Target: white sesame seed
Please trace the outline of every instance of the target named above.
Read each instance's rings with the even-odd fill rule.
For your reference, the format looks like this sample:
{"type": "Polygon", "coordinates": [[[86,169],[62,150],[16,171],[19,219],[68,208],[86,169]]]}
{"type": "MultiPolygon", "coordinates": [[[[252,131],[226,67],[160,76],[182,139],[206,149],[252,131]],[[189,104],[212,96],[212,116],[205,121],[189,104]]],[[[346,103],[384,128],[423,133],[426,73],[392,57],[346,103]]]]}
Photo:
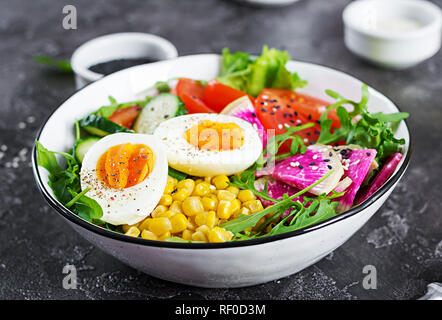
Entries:
{"type": "Polygon", "coordinates": [[[299,162],[290,162],[290,166],[295,167],[299,166],[299,162]]]}
{"type": "Polygon", "coordinates": [[[8,147],[5,145],[1,145],[0,148],[1,151],[7,151],[8,147]]]}
{"type": "Polygon", "coordinates": [[[27,128],[26,127],[26,123],[22,122],[19,122],[18,124],[18,128],[21,129],[27,128]]]}
{"type": "Polygon", "coordinates": [[[290,127],[290,125],[286,123],[283,125],[286,127],[290,127]]]}
{"type": "Polygon", "coordinates": [[[6,162],[5,165],[6,168],[10,168],[11,167],[11,163],[10,162],[6,162]]]}
{"type": "Polygon", "coordinates": [[[13,162],[12,165],[13,168],[18,168],[19,166],[18,162],[13,162]]]}
{"type": "Polygon", "coordinates": [[[30,116],[28,117],[27,117],[26,121],[30,124],[35,122],[36,118],[34,116],[30,116]]]}
{"type": "Polygon", "coordinates": [[[308,139],[306,138],[305,137],[303,141],[306,143],[308,143],[308,139]]]}
{"type": "Polygon", "coordinates": [[[317,159],[318,155],[316,154],[311,158],[316,159],[317,159]]]}
{"type": "Polygon", "coordinates": [[[360,161],[360,159],[359,159],[355,161],[351,164],[353,165],[357,165],[360,161]]]}
{"type": "Polygon", "coordinates": [[[282,124],[278,124],[278,128],[281,129],[283,128],[283,125],[282,124]]]}
{"type": "Polygon", "coordinates": [[[311,169],[313,170],[317,170],[318,168],[318,166],[312,166],[311,169]]]}

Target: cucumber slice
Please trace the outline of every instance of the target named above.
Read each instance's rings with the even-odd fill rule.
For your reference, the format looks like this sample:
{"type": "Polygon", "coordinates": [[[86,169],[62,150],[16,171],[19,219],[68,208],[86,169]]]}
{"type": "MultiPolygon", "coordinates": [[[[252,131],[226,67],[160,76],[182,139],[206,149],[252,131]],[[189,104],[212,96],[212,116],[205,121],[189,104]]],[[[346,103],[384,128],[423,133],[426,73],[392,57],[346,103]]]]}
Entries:
{"type": "Polygon", "coordinates": [[[128,129],[113,122],[103,117],[94,114],[90,114],[82,119],[79,125],[84,129],[90,134],[102,137],[110,134],[122,132],[126,132],[130,133],[134,131],[128,129]]]}
{"type": "Polygon", "coordinates": [[[74,146],[75,155],[78,161],[82,162],[86,153],[96,142],[100,140],[100,138],[96,137],[87,137],[87,138],[77,141],[74,146]]]}
{"type": "Polygon", "coordinates": [[[185,109],[184,104],[179,97],[173,94],[167,93],[161,93],[161,94],[152,99],[143,109],[135,122],[134,127],[135,132],[148,134],[152,134],[156,127],[162,122],[166,120],[177,116],[186,114],[187,110],[185,109]]]}

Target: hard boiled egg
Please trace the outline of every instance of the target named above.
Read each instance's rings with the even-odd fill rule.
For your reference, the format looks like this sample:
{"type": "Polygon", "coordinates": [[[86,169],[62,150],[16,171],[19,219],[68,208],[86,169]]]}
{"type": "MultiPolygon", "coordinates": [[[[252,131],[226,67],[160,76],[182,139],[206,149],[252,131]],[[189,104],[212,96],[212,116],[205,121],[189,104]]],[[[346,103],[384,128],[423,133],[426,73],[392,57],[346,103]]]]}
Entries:
{"type": "Polygon", "coordinates": [[[206,114],[200,113],[181,116],[162,122],[155,130],[154,135],[161,140],[166,149],[169,166],[175,169],[194,176],[212,176],[221,174],[230,175],[243,171],[253,164],[259,157],[262,151],[262,143],[258,134],[251,124],[239,118],[231,116],[218,114],[206,114]]]}
{"type": "Polygon", "coordinates": [[[166,154],[160,140],[152,135],[125,133],[118,133],[106,136],[93,145],[87,152],[84,157],[80,174],[82,190],[91,187],[86,195],[97,201],[104,211],[101,220],[114,225],[129,224],[135,224],[148,216],[158,203],[165,189],[168,173],[168,168],[166,154]]]}

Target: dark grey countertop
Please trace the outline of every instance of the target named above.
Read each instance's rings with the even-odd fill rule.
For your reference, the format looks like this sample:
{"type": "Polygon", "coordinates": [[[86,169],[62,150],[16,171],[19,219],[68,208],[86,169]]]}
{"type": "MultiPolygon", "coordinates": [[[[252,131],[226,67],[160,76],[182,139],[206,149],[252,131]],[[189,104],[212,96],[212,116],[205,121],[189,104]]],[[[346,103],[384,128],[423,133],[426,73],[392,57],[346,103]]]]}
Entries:
{"type": "Polygon", "coordinates": [[[62,29],[62,2],[46,0],[0,0],[0,190],[0,299],[151,299],[155,298],[250,299],[414,299],[424,294],[428,283],[442,280],[442,251],[441,180],[442,98],[442,52],[420,65],[405,71],[387,71],[366,64],[348,52],[343,43],[341,13],[348,0],[305,0],[289,7],[266,9],[245,7],[229,1],[214,0],[120,1],[116,0],[70,1],[78,9],[78,30],[62,29]],[[197,53],[220,52],[223,47],[258,53],[264,44],[288,50],[293,58],[327,65],[352,74],[385,94],[411,115],[409,123],[414,141],[414,154],[408,171],[384,205],[369,222],[341,247],[319,262],[295,275],[262,285],[239,289],[199,289],[162,281],[136,271],[104,253],[83,239],[50,209],[37,190],[30,167],[30,152],[39,126],[74,90],[74,77],[49,71],[32,60],[34,56],[44,55],[68,59],[77,46],[96,36],[121,31],[138,31],[154,33],[167,38],[176,45],[181,55],[197,53]],[[78,271],[78,290],[65,290],[62,286],[62,268],[67,263],[74,264],[78,271]],[[377,268],[378,285],[376,290],[365,290],[362,285],[364,265],[373,265],[377,268]]]}

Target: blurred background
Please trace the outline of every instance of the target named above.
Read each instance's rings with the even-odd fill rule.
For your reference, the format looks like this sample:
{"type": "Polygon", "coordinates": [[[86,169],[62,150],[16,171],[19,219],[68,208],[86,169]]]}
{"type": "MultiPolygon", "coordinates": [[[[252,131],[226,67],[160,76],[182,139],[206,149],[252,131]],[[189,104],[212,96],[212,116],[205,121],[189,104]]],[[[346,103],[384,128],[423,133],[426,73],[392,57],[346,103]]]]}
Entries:
{"type": "MultiPolygon", "coordinates": [[[[235,299],[414,299],[424,295],[428,283],[442,280],[442,220],[440,216],[441,202],[441,160],[442,115],[440,102],[442,98],[442,56],[440,52],[430,59],[412,68],[401,71],[386,70],[364,62],[349,52],[344,45],[342,11],[351,0],[300,0],[290,6],[278,7],[251,6],[239,1],[215,0],[146,1],[126,0],[64,1],[46,0],[0,0],[0,174],[3,178],[0,189],[0,299],[168,299],[172,298],[235,299]],[[83,240],[66,224],[54,214],[37,191],[30,166],[30,155],[36,134],[43,121],[67,98],[76,90],[73,75],[49,68],[34,61],[34,57],[41,56],[69,60],[74,50],[86,41],[104,34],[127,31],[148,32],[164,37],[176,46],[180,55],[200,53],[220,53],[223,47],[259,54],[263,44],[288,51],[293,59],[322,64],[348,73],[360,79],[392,99],[402,110],[410,113],[409,125],[414,142],[414,153],[409,170],[379,212],[345,244],[318,263],[293,276],[259,286],[239,289],[199,289],[158,280],[128,267],[83,240]],[[74,264],[78,271],[78,290],[66,290],[62,288],[63,266],[67,263],[74,264]],[[378,274],[378,290],[365,290],[362,285],[363,267],[368,264],[376,266],[378,274]],[[62,25],[63,17],[62,9],[69,3],[77,8],[77,30],[65,30],[62,25]]],[[[442,0],[431,1],[441,6],[442,0]]]]}

